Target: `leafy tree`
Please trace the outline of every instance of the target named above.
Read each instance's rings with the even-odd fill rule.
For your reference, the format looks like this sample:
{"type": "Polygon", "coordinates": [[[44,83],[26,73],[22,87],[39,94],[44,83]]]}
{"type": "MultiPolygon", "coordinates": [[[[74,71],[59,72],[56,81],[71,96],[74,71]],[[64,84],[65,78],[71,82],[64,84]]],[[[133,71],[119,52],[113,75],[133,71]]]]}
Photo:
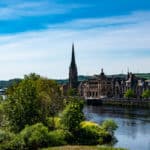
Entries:
{"type": "Polygon", "coordinates": [[[124,97],[127,98],[133,98],[135,95],[133,90],[131,89],[129,89],[125,92],[124,97]]]}
{"type": "Polygon", "coordinates": [[[74,98],[74,101],[68,104],[64,110],[62,114],[62,116],[61,121],[65,128],[69,130],[71,132],[77,131],[79,129],[81,121],[85,120],[84,119],[84,115],[82,109],[83,111],[83,102],[81,100],[77,99],[74,98]]]}
{"type": "Polygon", "coordinates": [[[77,96],[77,92],[76,89],[70,88],[69,88],[67,92],[67,96],[77,96]]]}
{"type": "Polygon", "coordinates": [[[0,104],[3,100],[3,97],[1,95],[0,98],[0,104]]]}
{"type": "Polygon", "coordinates": [[[145,90],[144,92],[143,90],[142,97],[145,98],[150,98],[150,90],[145,90]]]}
{"type": "Polygon", "coordinates": [[[26,126],[24,125],[31,125],[40,122],[46,123],[46,120],[48,116],[53,116],[60,111],[60,110],[62,106],[63,102],[60,98],[60,94],[59,87],[54,81],[43,78],[38,75],[34,74],[31,74],[27,76],[18,84],[11,88],[11,90],[8,90],[8,98],[7,102],[5,106],[6,113],[9,119],[10,124],[13,130],[17,132],[21,130],[26,126]]]}
{"type": "Polygon", "coordinates": [[[0,127],[3,125],[4,113],[3,105],[1,103],[0,105],[0,127]]]}

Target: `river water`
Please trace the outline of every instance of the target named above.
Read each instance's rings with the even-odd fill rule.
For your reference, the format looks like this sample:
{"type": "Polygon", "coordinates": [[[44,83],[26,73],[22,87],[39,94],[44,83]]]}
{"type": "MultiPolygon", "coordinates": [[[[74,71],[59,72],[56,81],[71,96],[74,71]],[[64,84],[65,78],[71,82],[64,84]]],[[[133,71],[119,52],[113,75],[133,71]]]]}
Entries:
{"type": "Polygon", "coordinates": [[[148,109],[133,109],[111,106],[85,106],[84,109],[84,113],[86,117],[87,120],[90,120],[99,123],[107,119],[112,119],[116,122],[119,127],[118,128],[115,132],[115,137],[116,137],[118,141],[114,146],[117,147],[121,147],[126,148],[130,150],[150,150],[150,110],[148,109]]]}

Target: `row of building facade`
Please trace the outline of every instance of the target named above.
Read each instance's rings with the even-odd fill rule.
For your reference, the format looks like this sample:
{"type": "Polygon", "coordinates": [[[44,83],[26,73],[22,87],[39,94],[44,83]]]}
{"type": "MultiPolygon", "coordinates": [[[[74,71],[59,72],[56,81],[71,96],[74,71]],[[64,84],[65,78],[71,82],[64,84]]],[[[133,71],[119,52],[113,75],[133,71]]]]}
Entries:
{"type": "Polygon", "coordinates": [[[137,98],[140,98],[144,90],[150,89],[150,80],[145,80],[147,79],[137,77],[133,74],[128,72],[127,75],[122,77],[110,76],[105,75],[105,74],[102,68],[101,71],[102,72],[98,75],[95,75],[91,77],[87,80],[86,81],[78,82],[78,77],[77,66],[75,60],[74,43],[72,46],[72,54],[71,63],[69,69],[69,83],[62,86],[64,95],[68,89],[71,88],[76,89],[78,92],[78,94],[86,99],[95,99],[108,98],[106,97],[113,98],[120,98],[124,97],[125,92],[129,89],[132,89],[134,92],[137,98]]]}

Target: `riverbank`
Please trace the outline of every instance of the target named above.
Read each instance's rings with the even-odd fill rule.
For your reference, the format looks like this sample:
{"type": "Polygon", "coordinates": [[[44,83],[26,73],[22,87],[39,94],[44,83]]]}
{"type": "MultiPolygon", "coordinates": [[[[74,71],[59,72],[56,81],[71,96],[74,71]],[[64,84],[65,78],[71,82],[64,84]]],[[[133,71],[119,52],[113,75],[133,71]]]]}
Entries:
{"type": "Polygon", "coordinates": [[[107,119],[111,119],[115,121],[118,126],[118,128],[115,133],[115,138],[116,136],[117,141],[114,146],[115,147],[121,147],[126,148],[130,150],[150,150],[149,140],[150,130],[149,131],[150,123],[150,109],[139,108],[129,107],[124,107],[105,105],[94,106],[90,105],[85,105],[84,108],[84,113],[86,117],[87,120],[97,122],[95,123],[101,124],[102,121],[107,119]]]}
{"type": "Polygon", "coordinates": [[[114,99],[110,98],[106,98],[104,99],[89,99],[85,100],[86,104],[91,105],[97,105],[95,106],[100,105],[109,105],[128,107],[133,107],[150,108],[150,100],[146,99],[122,99],[124,98],[120,99],[114,99]]]}
{"type": "Polygon", "coordinates": [[[61,146],[59,147],[52,147],[44,149],[41,150],[126,150],[122,148],[117,148],[102,146],[61,146]]]}

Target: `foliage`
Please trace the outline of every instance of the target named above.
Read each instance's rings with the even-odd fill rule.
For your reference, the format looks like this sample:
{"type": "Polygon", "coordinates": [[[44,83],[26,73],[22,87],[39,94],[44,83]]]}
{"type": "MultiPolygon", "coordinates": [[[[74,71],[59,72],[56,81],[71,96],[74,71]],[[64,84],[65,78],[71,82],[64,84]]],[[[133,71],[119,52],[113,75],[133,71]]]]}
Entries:
{"type": "Polygon", "coordinates": [[[50,130],[57,129],[61,129],[62,127],[61,122],[61,118],[59,117],[49,117],[48,119],[47,117],[47,121],[46,125],[50,130]]]}
{"type": "MultiPolygon", "coordinates": [[[[0,145],[0,148],[4,150],[24,150],[25,148],[25,143],[23,139],[20,135],[21,134],[16,134],[11,140],[4,143],[5,144],[0,145]]],[[[27,150],[27,148],[25,149],[27,150]]]]}
{"type": "Polygon", "coordinates": [[[73,132],[77,130],[78,130],[79,127],[82,120],[83,122],[84,118],[84,115],[82,111],[83,107],[83,102],[78,100],[73,102],[72,102],[68,104],[62,113],[61,121],[65,129],[67,129],[71,132],[73,132]]]}
{"type": "Polygon", "coordinates": [[[4,107],[5,101],[1,102],[0,103],[0,128],[3,128],[8,127],[8,122],[5,114],[4,107]]]}
{"type": "Polygon", "coordinates": [[[25,77],[19,84],[14,86],[15,87],[11,87],[11,90],[8,90],[8,98],[7,103],[5,106],[6,113],[9,119],[10,124],[13,130],[17,132],[21,130],[26,126],[24,125],[31,125],[40,122],[46,123],[46,118],[50,116],[54,116],[56,114],[62,109],[61,107],[63,106],[63,102],[60,98],[60,94],[59,87],[54,81],[43,78],[38,75],[34,74],[30,74],[29,76],[25,76],[25,77]]]}
{"type": "MultiPolygon", "coordinates": [[[[51,131],[49,132],[47,127],[45,126],[41,123],[37,123],[37,124],[29,126],[27,126],[18,134],[17,134],[3,144],[0,143],[0,148],[4,150],[32,150],[30,149],[36,150],[43,147],[54,146],[58,146],[67,144],[68,139],[72,136],[70,132],[63,130],[57,130],[51,131]]],[[[3,137],[2,141],[3,140],[7,138],[8,139],[8,138],[4,136],[6,134],[2,133],[2,134],[5,134],[1,137],[3,137]]],[[[1,131],[0,134],[1,135],[1,131]]]]}
{"type": "Polygon", "coordinates": [[[79,143],[83,145],[83,144],[86,145],[91,145],[102,144],[110,142],[112,137],[109,133],[108,131],[107,131],[99,125],[96,123],[89,121],[84,121],[82,122],[81,122],[80,126],[80,130],[78,132],[79,143]]]}
{"type": "Polygon", "coordinates": [[[66,145],[67,144],[67,140],[72,136],[71,133],[65,130],[53,130],[55,131],[51,131],[49,134],[49,146],[55,146],[66,145]]]}
{"type": "Polygon", "coordinates": [[[13,134],[8,131],[7,131],[0,129],[0,143],[2,143],[10,140],[13,136],[13,134]]]}
{"type": "Polygon", "coordinates": [[[143,90],[142,97],[145,98],[150,98],[150,90],[145,90],[144,92],[143,90]]]}
{"type": "Polygon", "coordinates": [[[2,103],[3,99],[3,98],[0,94],[0,103],[2,103]]]}
{"type": "Polygon", "coordinates": [[[110,120],[106,120],[102,123],[101,127],[102,125],[102,128],[112,135],[114,134],[114,131],[119,127],[117,125],[113,120],[109,119],[110,120]]]}
{"type": "Polygon", "coordinates": [[[80,144],[89,145],[94,145],[99,144],[99,140],[100,136],[99,131],[101,130],[99,125],[95,123],[88,121],[83,121],[85,122],[81,122],[80,127],[80,129],[78,133],[78,137],[79,137],[78,139],[80,144]]]}
{"type": "Polygon", "coordinates": [[[135,95],[133,90],[131,89],[129,89],[125,92],[124,97],[127,98],[133,98],[135,95]]]}
{"type": "Polygon", "coordinates": [[[77,94],[77,93],[76,89],[70,88],[67,90],[67,96],[76,96],[77,94]]]}
{"type": "Polygon", "coordinates": [[[0,128],[3,124],[4,112],[3,106],[0,102],[0,128]]]}
{"type": "Polygon", "coordinates": [[[22,130],[20,134],[22,138],[25,142],[25,146],[28,147],[32,147],[30,148],[37,149],[39,147],[49,146],[48,145],[49,139],[49,135],[48,128],[46,127],[41,123],[37,123],[37,124],[30,126],[26,126],[25,129],[22,130]]]}

